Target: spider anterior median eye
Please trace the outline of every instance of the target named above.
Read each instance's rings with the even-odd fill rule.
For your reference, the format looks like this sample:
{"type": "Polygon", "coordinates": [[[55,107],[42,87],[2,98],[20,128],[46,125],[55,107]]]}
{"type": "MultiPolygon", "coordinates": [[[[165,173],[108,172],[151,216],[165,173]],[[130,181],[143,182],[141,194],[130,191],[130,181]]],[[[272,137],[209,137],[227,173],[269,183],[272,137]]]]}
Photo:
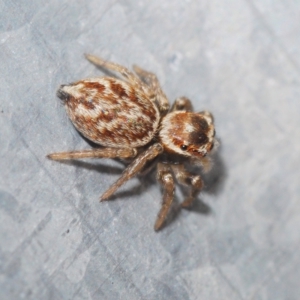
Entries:
{"type": "Polygon", "coordinates": [[[181,145],[181,149],[183,150],[187,150],[188,146],[186,145],[181,145]]]}

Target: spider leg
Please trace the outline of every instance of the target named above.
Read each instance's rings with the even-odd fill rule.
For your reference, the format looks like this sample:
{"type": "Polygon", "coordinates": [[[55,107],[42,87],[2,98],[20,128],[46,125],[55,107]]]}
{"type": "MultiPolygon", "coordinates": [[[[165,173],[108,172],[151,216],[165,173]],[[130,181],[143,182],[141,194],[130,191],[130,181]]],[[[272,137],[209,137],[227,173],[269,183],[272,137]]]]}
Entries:
{"type": "Polygon", "coordinates": [[[163,202],[154,226],[155,231],[156,231],[160,230],[167,216],[174,198],[174,196],[175,186],[173,177],[170,166],[166,164],[158,163],[157,166],[157,178],[163,188],[163,202]]]}
{"type": "Polygon", "coordinates": [[[161,113],[162,116],[166,114],[168,112],[169,108],[169,102],[161,87],[158,79],[156,75],[143,69],[136,65],[132,65],[135,72],[139,77],[142,81],[146,83],[148,87],[150,87],[151,91],[153,91],[155,98],[157,101],[159,105],[159,109],[161,113]]]}
{"type": "Polygon", "coordinates": [[[171,111],[193,111],[193,108],[191,102],[188,98],[184,97],[180,97],[178,98],[177,98],[171,108],[171,111]]]}
{"type": "Polygon", "coordinates": [[[206,173],[210,171],[213,165],[211,157],[207,156],[206,157],[202,157],[199,159],[200,158],[192,159],[191,158],[190,163],[202,167],[203,172],[206,173]]]}
{"type": "Polygon", "coordinates": [[[161,144],[160,143],[156,143],[151,146],[146,150],[140,154],[138,156],[124,171],[120,178],[101,196],[100,201],[102,201],[106,200],[121,186],[126,182],[137,174],[145,165],[148,161],[152,160],[156,157],[161,153],[163,152],[163,148],[161,144]]]}
{"type": "Polygon", "coordinates": [[[199,193],[203,187],[203,182],[200,176],[198,175],[194,175],[188,172],[184,167],[184,165],[172,165],[171,167],[174,173],[176,178],[180,184],[192,187],[188,196],[181,205],[184,209],[190,207],[196,197],[199,193]]]}
{"type": "Polygon", "coordinates": [[[98,67],[113,71],[119,73],[130,82],[137,87],[144,86],[144,83],[140,80],[141,79],[137,76],[127,68],[118,64],[114,63],[115,62],[106,61],[103,59],[90,54],[85,54],[86,59],[98,67]]]}
{"type": "Polygon", "coordinates": [[[79,150],[80,151],[62,152],[54,153],[47,155],[48,158],[52,160],[67,160],[72,159],[93,158],[124,158],[135,157],[137,154],[137,150],[134,148],[99,148],[101,149],[79,150]]]}

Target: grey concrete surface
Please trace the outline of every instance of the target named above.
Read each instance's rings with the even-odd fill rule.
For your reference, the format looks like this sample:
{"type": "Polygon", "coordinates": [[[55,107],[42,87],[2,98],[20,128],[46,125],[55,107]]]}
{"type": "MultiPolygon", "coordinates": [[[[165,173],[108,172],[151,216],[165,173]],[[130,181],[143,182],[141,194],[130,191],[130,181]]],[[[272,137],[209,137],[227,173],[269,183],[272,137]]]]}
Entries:
{"type": "Polygon", "coordinates": [[[0,299],[273,299],[300,299],[300,84],[300,2],[291,0],[243,0],[217,1],[213,0],[135,1],[95,1],[17,1],[1,0],[0,5],[0,85],[1,89],[0,112],[0,299]],[[206,188],[190,211],[179,211],[178,206],[183,197],[179,188],[167,228],[157,234],[152,230],[161,200],[161,192],[154,175],[132,180],[118,192],[114,201],[99,204],[98,198],[122,172],[123,165],[113,160],[89,160],[64,164],[46,160],[46,154],[57,151],[90,148],[89,144],[76,132],[55,95],[58,85],[102,73],[83,58],[85,51],[128,66],[135,63],[157,74],[170,101],[181,95],[189,96],[197,110],[209,109],[215,115],[217,135],[221,143],[212,173],[205,175],[206,188]]]}

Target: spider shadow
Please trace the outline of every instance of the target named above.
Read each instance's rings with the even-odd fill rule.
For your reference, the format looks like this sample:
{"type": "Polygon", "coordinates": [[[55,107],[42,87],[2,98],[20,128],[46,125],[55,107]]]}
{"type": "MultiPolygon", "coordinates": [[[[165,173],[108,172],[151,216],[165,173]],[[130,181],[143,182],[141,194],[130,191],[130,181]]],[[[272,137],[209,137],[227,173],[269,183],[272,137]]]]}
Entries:
{"type": "Polygon", "coordinates": [[[125,190],[118,192],[117,192],[110,197],[110,200],[116,200],[122,198],[129,198],[134,196],[141,195],[147,191],[150,187],[151,186],[156,184],[157,182],[156,180],[154,168],[151,171],[146,174],[138,174],[138,175],[134,177],[139,180],[139,184],[136,185],[130,188],[130,190],[125,190]]]}
{"type": "Polygon", "coordinates": [[[197,213],[203,215],[208,215],[212,213],[211,208],[198,197],[199,198],[196,198],[191,206],[186,208],[184,208],[179,204],[183,201],[179,201],[179,198],[176,194],[174,197],[174,201],[166,220],[162,228],[160,229],[167,227],[171,224],[176,221],[182,211],[182,210],[186,210],[197,213]]]}
{"type": "Polygon", "coordinates": [[[65,160],[59,161],[59,163],[67,165],[71,165],[77,167],[86,169],[91,171],[95,171],[99,173],[105,173],[114,175],[117,174],[121,174],[124,168],[120,167],[111,166],[99,163],[91,163],[73,159],[75,160],[65,160]]]}

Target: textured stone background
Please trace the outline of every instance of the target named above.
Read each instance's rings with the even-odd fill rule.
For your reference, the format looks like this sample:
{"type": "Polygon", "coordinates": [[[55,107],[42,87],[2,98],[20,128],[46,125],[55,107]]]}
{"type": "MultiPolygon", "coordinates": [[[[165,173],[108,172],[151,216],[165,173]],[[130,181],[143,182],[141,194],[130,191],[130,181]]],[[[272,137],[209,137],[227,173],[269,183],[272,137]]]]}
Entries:
{"type": "Polygon", "coordinates": [[[1,0],[0,5],[0,83],[1,89],[0,114],[0,299],[262,299],[300,299],[300,184],[300,79],[300,2],[291,0],[241,0],[219,1],[214,0],[134,1],[69,1],[48,0],[17,1],[1,0]],[[161,192],[153,177],[132,180],[120,190],[115,201],[99,204],[97,199],[121,173],[123,165],[113,160],[100,160],[69,163],[55,163],[44,158],[46,154],[56,151],[89,148],[87,144],[74,129],[55,95],[59,84],[102,73],[82,57],[86,51],[129,66],[136,63],[156,73],[171,101],[178,96],[185,95],[192,99],[196,110],[208,109],[215,114],[217,133],[222,145],[216,158],[214,172],[204,177],[207,187],[190,211],[181,211],[177,208],[182,196],[179,189],[169,224],[162,232],[155,233],[152,228],[160,206],[161,192]]]}

